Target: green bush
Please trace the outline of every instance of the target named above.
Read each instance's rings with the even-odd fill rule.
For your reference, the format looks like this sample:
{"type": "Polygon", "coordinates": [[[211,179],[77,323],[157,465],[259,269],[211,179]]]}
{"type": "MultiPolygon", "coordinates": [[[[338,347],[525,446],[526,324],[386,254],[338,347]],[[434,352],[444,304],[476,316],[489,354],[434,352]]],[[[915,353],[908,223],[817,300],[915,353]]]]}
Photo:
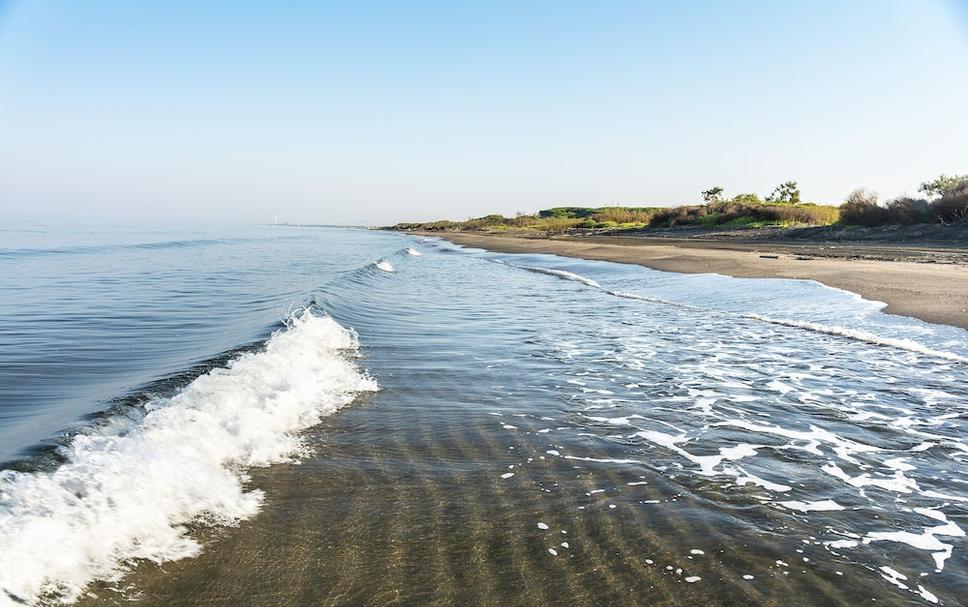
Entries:
{"type": "Polygon", "coordinates": [[[795,224],[828,225],[836,222],[839,218],[839,212],[836,207],[810,204],[768,204],[761,201],[755,203],[747,202],[752,199],[759,200],[755,195],[740,195],[729,201],[713,203],[699,206],[687,206],[665,209],[655,214],[650,223],[650,227],[672,227],[686,225],[696,225],[713,226],[728,224],[734,226],[758,224],[763,225],[788,225],[795,224]]]}

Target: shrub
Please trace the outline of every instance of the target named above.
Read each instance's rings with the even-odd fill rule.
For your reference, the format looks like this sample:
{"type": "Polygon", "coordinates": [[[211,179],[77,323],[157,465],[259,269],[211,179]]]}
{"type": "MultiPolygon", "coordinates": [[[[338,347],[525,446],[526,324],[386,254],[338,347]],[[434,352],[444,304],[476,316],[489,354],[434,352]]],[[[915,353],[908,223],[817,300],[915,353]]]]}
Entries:
{"type": "Polygon", "coordinates": [[[649,208],[638,208],[618,207],[610,208],[609,207],[597,209],[590,217],[599,222],[612,222],[616,224],[648,224],[657,211],[657,209],[649,208]]]}
{"type": "Polygon", "coordinates": [[[539,211],[538,216],[541,218],[586,218],[595,210],[587,207],[554,207],[556,208],[547,209],[539,211]]]}
{"type": "Polygon", "coordinates": [[[743,194],[739,194],[733,197],[732,202],[738,203],[753,204],[762,204],[763,202],[756,193],[745,193],[743,194]]]}
{"type": "Polygon", "coordinates": [[[885,212],[885,219],[887,223],[909,225],[919,223],[927,223],[933,221],[934,215],[931,204],[926,200],[907,197],[900,197],[887,202],[885,212]]]}
{"type": "Polygon", "coordinates": [[[661,210],[656,213],[651,219],[649,223],[650,227],[659,227],[664,226],[673,227],[679,225],[688,225],[700,221],[706,214],[705,207],[693,206],[680,206],[661,210]]]}
{"type": "Polygon", "coordinates": [[[850,193],[840,208],[840,218],[842,222],[852,225],[873,226],[882,225],[886,220],[886,212],[884,208],[878,205],[878,197],[876,193],[860,188],[850,193]]]}
{"type": "Polygon", "coordinates": [[[757,198],[755,203],[746,202],[751,195],[741,195],[729,201],[717,202],[702,206],[685,206],[660,210],[651,218],[650,227],[689,225],[698,225],[713,226],[727,224],[735,226],[748,225],[776,225],[797,224],[828,225],[836,222],[840,217],[840,211],[835,207],[821,205],[765,204],[757,198]]]}
{"type": "Polygon", "coordinates": [[[968,223],[968,182],[960,185],[946,191],[941,198],[931,204],[931,209],[934,213],[942,222],[951,223],[968,223]]]}
{"type": "Polygon", "coordinates": [[[868,226],[897,225],[909,225],[919,223],[926,223],[935,220],[936,216],[934,205],[926,200],[907,197],[900,197],[889,201],[883,206],[878,203],[876,194],[863,189],[857,189],[849,195],[840,209],[841,219],[845,224],[868,226]]]}

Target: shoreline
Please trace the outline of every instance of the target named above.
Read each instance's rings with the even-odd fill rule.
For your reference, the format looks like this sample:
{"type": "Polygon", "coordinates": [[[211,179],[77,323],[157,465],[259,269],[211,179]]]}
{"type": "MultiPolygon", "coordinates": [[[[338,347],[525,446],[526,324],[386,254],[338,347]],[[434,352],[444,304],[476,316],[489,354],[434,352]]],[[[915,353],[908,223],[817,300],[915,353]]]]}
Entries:
{"type": "Polygon", "coordinates": [[[456,244],[507,253],[544,253],[586,259],[636,264],[658,270],[683,273],[715,273],[744,278],[778,278],[814,280],[828,286],[856,293],[869,300],[887,303],[882,312],[917,318],[923,321],[968,329],[968,250],[946,248],[942,251],[924,247],[899,247],[875,244],[760,242],[747,242],[611,236],[571,237],[528,237],[459,232],[411,232],[425,236],[436,236],[456,244]]]}

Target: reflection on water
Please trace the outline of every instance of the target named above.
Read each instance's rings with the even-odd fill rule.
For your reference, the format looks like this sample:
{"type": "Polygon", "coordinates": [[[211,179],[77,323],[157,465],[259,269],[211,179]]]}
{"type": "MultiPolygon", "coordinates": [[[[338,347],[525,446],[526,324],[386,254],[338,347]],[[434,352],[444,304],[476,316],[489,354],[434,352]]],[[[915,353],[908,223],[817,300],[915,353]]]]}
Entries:
{"type": "Polygon", "coordinates": [[[381,389],[326,418],[303,438],[312,451],[299,462],[250,470],[249,486],[265,492],[262,510],[236,528],[198,528],[193,534],[205,547],[197,557],[157,565],[143,563],[119,582],[96,584],[82,603],[361,605],[409,604],[740,605],[958,604],[968,592],[965,417],[968,344],[965,331],[879,314],[877,305],[815,283],[659,273],[634,266],[533,255],[505,255],[459,249],[439,241],[361,232],[353,245],[374,250],[366,262],[322,279],[311,294],[315,308],[358,332],[364,366],[381,389]]]}

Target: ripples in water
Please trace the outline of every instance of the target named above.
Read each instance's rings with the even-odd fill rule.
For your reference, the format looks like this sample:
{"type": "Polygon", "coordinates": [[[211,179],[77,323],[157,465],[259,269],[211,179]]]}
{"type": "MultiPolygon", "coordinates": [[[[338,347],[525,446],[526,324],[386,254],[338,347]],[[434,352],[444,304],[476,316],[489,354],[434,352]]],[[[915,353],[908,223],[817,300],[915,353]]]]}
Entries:
{"type": "MultiPolygon", "coordinates": [[[[207,275],[218,288],[200,295],[199,283],[176,269],[186,258],[175,259],[170,270],[155,274],[143,266],[119,277],[92,271],[106,282],[104,294],[145,271],[180,295],[169,302],[195,302],[210,297],[208,325],[198,316],[198,332],[178,341],[163,330],[151,338],[161,352],[172,351],[150,362],[201,352],[261,330],[308,302],[360,336],[361,362],[382,390],[359,405],[328,418],[300,439],[313,448],[301,455],[302,465],[250,470],[253,485],[267,496],[264,512],[239,529],[216,534],[196,558],[167,564],[164,572],[141,567],[117,588],[97,591],[147,603],[232,600],[234,604],[337,602],[348,595],[376,605],[401,596],[426,604],[740,604],[783,600],[793,604],[956,603],[967,590],[965,440],[967,339],[963,330],[882,314],[878,304],[810,282],[676,274],[544,255],[505,255],[465,249],[432,239],[416,240],[395,234],[329,231],[264,242],[241,265],[227,244],[207,275]],[[222,318],[223,340],[210,339],[204,329],[222,318]],[[287,289],[276,289],[275,276],[290,276],[287,289]]],[[[158,306],[140,318],[128,304],[131,328],[102,349],[121,359],[118,344],[132,343],[155,322],[170,326],[190,320],[192,305],[175,306],[170,320],[158,306]]],[[[295,381],[259,383],[259,399],[269,402],[293,388],[295,381]]],[[[105,329],[84,320],[62,331],[93,336],[105,329]]],[[[85,356],[69,352],[67,372],[83,377],[85,356]]],[[[17,325],[21,340],[53,340],[46,326],[38,335],[17,325]]],[[[227,441],[232,453],[251,453],[242,433],[227,441]]],[[[215,462],[239,470],[252,461],[231,455],[215,462]]],[[[49,377],[50,358],[38,358],[38,378],[49,377]]],[[[197,416],[203,429],[209,399],[198,399],[197,416]]]]}

